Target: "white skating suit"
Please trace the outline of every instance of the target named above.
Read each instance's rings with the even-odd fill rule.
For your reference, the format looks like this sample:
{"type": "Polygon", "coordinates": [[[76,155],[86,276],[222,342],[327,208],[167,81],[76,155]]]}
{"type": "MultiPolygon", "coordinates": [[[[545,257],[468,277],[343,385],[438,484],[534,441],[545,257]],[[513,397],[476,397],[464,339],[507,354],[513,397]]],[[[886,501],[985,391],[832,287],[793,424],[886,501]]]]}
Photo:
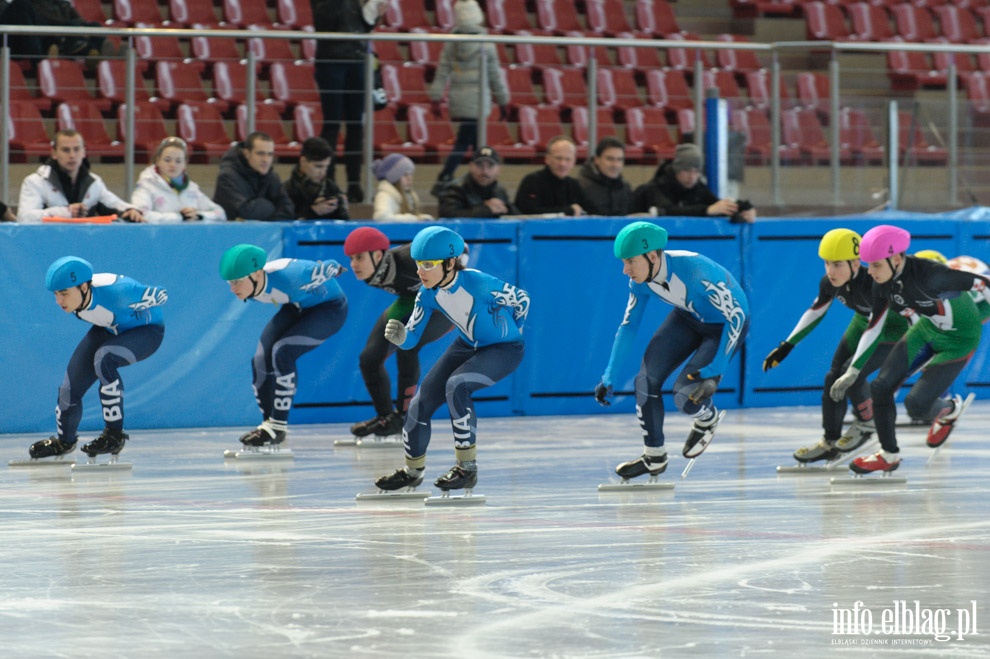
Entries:
{"type": "Polygon", "coordinates": [[[264,290],[252,298],[256,301],[283,305],[264,328],[252,360],[253,384],[257,401],[265,420],[275,421],[279,427],[285,427],[297,388],[296,362],[299,357],[319,346],[342,327],[347,315],[347,299],[335,278],[342,272],[341,265],[332,259],[322,262],[284,258],[269,262],[264,267],[266,278],[264,290]]]}
{"type": "Polygon", "coordinates": [[[691,416],[708,418],[715,413],[711,397],[696,401],[690,400],[687,391],[702,379],[720,379],[731,358],[740,347],[748,330],[749,311],[747,298],[736,280],[725,268],[706,257],[693,252],[673,250],[662,252],[659,270],[652,280],[640,284],[630,281],[630,293],[624,317],[617,331],[609,361],[601,382],[609,391],[613,384],[616,370],[622,366],[641,324],[646,304],[653,297],[658,297],[675,307],[654,334],[642,359],[640,371],[635,380],[637,410],[646,446],[659,447],[664,445],[663,423],[665,412],[661,392],[662,385],[678,366],[687,362],[673,385],[674,401],[678,409],[691,416]]]}
{"type": "Polygon", "coordinates": [[[452,283],[445,288],[419,290],[411,318],[406,325],[407,334],[401,348],[409,349],[418,343],[432,313],[439,311],[453,323],[460,334],[425,376],[409,407],[403,431],[407,461],[422,466],[430,439],[432,414],[446,401],[449,409],[458,460],[474,460],[477,420],[472,398],[474,391],[494,384],[512,373],[521,361],[524,353],[522,330],[530,305],[529,295],[523,290],[480,271],[467,269],[457,273],[452,283]]]}
{"type": "Polygon", "coordinates": [[[98,378],[100,382],[100,397],[106,428],[123,430],[124,390],[119,374],[119,368],[145,359],[156,352],[164,337],[163,306],[169,297],[165,288],[144,285],[126,276],[108,273],[97,273],[92,278],[92,298],[86,308],[75,312],[77,317],[94,325],[81,340],[70,359],[63,382],[59,389],[56,417],[59,438],[66,444],[75,443],[77,430],[82,414],[82,397],[98,378]]]}

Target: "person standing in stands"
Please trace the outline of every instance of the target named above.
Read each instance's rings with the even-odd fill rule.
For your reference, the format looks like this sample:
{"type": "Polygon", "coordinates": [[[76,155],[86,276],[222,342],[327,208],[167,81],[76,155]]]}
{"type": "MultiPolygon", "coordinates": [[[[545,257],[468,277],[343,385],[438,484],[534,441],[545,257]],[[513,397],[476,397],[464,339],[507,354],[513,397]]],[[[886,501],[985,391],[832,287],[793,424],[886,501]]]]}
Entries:
{"type": "MultiPolygon", "coordinates": [[[[341,124],[345,124],[344,160],[347,177],[347,194],[351,204],[364,202],[364,195],[360,180],[362,162],[365,83],[365,65],[369,50],[368,41],[352,40],[318,40],[316,52],[315,77],[319,88],[324,121],[321,136],[336,150],[341,124]]],[[[387,7],[388,0],[311,0],[315,32],[328,32],[366,34],[372,31],[387,7]]],[[[330,177],[335,178],[336,156],[330,166],[330,177]]]]}

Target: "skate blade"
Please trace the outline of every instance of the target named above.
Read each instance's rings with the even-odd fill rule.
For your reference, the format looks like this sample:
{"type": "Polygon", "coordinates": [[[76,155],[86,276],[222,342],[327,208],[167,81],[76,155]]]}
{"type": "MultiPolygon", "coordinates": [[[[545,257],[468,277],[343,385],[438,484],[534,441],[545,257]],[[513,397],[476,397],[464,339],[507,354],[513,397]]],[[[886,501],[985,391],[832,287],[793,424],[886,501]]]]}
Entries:
{"type": "Polygon", "coordinates": [[[671,491],[675,489],[675,484],[668,482],[650,481],[638,483],[634,483],[630,481],[624,481],[617,483],[603,483],[598,485],[598,492],[603,493],[629,493],[644,492],[671,491]]]}
{"type": "Polygon", "coordinates": [[[836,467],[830,467],[828,464],[824,465],[814,465],[799,463],[798,465],[786,466],[777,466],[775,471],[779,474],[800,474],[823,473],[836,471],[836,467]]]}
{"type": "Polygon", "coordinates": [[[360,448],[382,448],[403,447],[402,435],[391,435],[389,436],[373,436],[358,438],[355,445],[360,448]]]}
{"type": "Polygon", "coordinates": [[[284,449],[280,450],[224,450],[224,459],[251,460],[263,461],[267,460],[294,459],[294,455],[291,449],[284,449]]]}
{"type": "Polygon", "coordinates": [[[399,491],[390,491],[364,492],[356,494],[356,500],[369,502],[374,501],[380,502],[395,501],[421,501],[431,496],[428,491],[417,491],[401,490],[399,491]]]}
{"type": "Polygon", "coordinates": [[[906,477],[898,477],[887,475],[883,475],[879,477],[870,477],[867,475],[860,475],[849,477],[834,477],[830,479],[830,485],[837,486],[850,486],[857,487],[862,486],[869,487],[882,486],[903,485],[907,483],[906,477]]]}
{"type": "Polygon", "coordinates": [[[338,447],[352,447],[357,446],[358,438],[354,437],[346,439],[338,439],[333,441],[333,446],[338,447]]]}
{"type": "Polygon", "coordinates": [[[430,496],[424,499],[425,506],[457,506],[484,505],[486,502],[486,496],[482,494],[475,494],[466,490],[463,494],[451,495],[447,492],[443,492],[440,496],[430,496]]]}
{"type": "Polygon", "coordinates": [[[14,468],[40,468],[63,467],[71,467],[77,463],[74,459],[59,459],[43,458],[41,459],[17,460],[10,460],[8,466],[14,468]]]}
{"type": "Polygon", "coordinates": [[[72,466],[72,474],[83,473],[90,473],[94,474],[114,472],[127,472],[131,471],[133,467],[132,463],[120,462],[113,461],[104,463],[93,462],[77,463],[72,466]]]}

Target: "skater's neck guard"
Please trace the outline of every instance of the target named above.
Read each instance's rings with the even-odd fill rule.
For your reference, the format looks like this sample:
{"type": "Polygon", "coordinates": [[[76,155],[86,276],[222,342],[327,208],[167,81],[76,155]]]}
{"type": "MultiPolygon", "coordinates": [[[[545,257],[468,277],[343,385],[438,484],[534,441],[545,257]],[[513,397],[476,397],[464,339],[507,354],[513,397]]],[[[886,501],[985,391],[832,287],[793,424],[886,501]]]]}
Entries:
{"type": "MultiPolygon", "coordinates": [[[[396,269],[394,256],[391,251],[385,250],[379,262],[375,266],[374,274],[370,277],[367,283],[372,286],[377,287],[382,287],[391,284],[395,277],[396,269]]],[[[369,252],[369,258],[373,258],[369,252]]]]}

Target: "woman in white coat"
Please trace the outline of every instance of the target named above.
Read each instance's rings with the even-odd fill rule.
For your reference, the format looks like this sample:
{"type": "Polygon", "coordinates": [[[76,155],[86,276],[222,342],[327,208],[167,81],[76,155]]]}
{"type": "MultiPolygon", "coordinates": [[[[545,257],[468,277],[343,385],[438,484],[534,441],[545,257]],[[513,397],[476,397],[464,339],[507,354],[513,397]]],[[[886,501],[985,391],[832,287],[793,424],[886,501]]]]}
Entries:
{"type": "Polygon", "coordinates": [[[186,171],[188,156],[186,143],[178,137],[168,137],[161,142],[156,150],[151,164],[139,175],[137,184],[132,194],[131,203],[142,212],[148,223],[175,223],[189,221],[226,221],[225,211],[201,190],[197,184],[190,179],[186,171]]]}
{"type": "Polygon", "coordinates": [[[423,212],[418,196],[413,188],[413,178],[415,166],[412,160],[400,154],[394,153],[382,159],[374,161],[372,169],[379,182],[374,198],[373,221],[409,221],[432,220],[432,216],[423,212]]]}

